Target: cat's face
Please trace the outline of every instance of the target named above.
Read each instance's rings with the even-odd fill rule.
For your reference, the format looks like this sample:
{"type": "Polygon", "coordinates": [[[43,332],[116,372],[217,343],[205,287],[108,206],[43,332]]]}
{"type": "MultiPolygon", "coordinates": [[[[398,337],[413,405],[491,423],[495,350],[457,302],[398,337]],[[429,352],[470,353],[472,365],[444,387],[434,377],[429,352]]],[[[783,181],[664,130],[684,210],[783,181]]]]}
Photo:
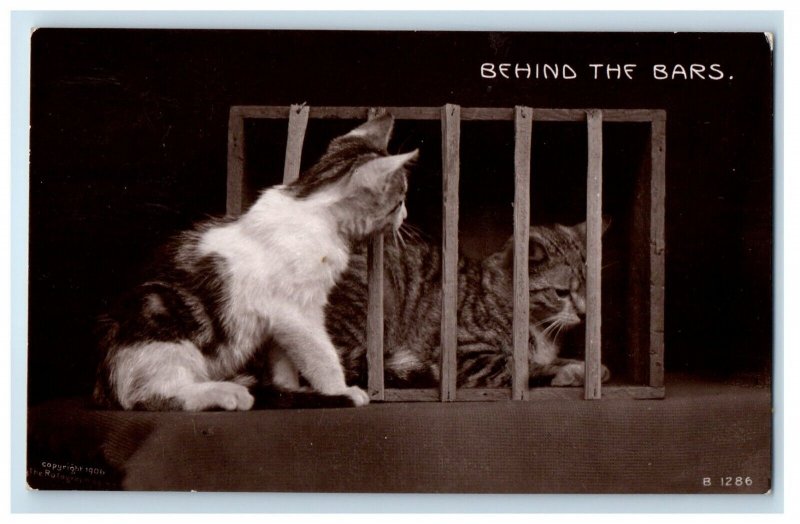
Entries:
{"type": "MultiPolygon", "coordinates": [[[[550,325],[564,328],[580,324],[586,312],[585,287],[585,226],[581,224],[574,227],[558,225],[551,227],[531,227],[529,250],[530,297],[531,324],[541,323],[538,327],[539,331],[547,330],[550,325]]],[[[553,327],[554,335],[558,328],[553,327]]]]}
{"type": "MultiPolygon", "coordinates": [[[[552,338],[558,335],[561,330],[580,324],[584,319],[586,312],[586,284],[585,277],[586,255],[586,231],[585,222],[572,227],[562,225],[548,226],[532,226],[530,231],[529,248],[529,276],[530,322],[531,328],[552,338]]],[[[510,239],[504,248],[502,255],[507,273],[511,277],[513,265],[513,243],[510,239]]],[[[604,220],[603,231],[608,227],[608,222],[604,220]]]]}
{"type": "Polygon", "coordinates": [[[418,151],[395,155],[388,154],[387,147],[395,119],[387,114],[369,121],[332,141],[323,157],[307,172],[291,186],[302,199],[316,194],[322,198],[329,199],[341,232],[349,238],[360,239],[374,232],[392,228],[398,229],[407,215],[405,204],[407,188],[407,166],[418,156],[418,151]]]}

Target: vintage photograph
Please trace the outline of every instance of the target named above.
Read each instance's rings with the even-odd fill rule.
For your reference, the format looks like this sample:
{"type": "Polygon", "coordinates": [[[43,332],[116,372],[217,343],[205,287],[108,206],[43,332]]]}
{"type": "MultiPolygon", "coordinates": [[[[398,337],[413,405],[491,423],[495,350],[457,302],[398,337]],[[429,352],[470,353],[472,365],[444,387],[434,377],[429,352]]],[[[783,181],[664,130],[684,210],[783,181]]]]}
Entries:
{"type": "Polygon", "coordinates": [[[692,33],[79,29],[42,27],[31,34],[27,485],[36,490],[400,493],[764,494],[772,489],[774,165],[773,35],[766,33],[692,33]]]}

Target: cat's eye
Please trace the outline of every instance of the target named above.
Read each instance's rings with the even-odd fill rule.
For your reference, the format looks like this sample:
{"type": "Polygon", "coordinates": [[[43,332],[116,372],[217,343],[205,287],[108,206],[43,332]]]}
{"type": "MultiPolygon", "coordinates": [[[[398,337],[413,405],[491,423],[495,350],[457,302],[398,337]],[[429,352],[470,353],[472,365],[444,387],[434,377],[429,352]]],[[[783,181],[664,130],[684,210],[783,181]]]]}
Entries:
{"type": "Polygon", "coordinates": [[[403,203],[403,201],[401,199],[387,214],[387,216],[394,214],[401,206],[403,203]]]}
{"type": "Polygon", "coordinates": [[[570,296],[571,292],[569,289],[565,289],[557,288],[555,290],[558,297],[564,299],[562,298],[566,298],[570,296]]]}

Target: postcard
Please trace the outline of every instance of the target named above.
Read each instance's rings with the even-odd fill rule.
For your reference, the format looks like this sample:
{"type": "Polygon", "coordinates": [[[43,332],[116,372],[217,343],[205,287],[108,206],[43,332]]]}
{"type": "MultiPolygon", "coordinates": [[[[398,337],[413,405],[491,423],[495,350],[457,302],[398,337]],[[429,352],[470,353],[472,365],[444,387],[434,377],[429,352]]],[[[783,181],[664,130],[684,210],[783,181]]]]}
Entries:
{"type": "Polygon", "coordinates": [[[770,33],[546,32],[78,29],[41,27],[31,34],[28,399],[27,484],[36,490],[87,490],[366,493],[573,493],[762,494],[772,490],[774,163],[773,37],[770,33]]]}

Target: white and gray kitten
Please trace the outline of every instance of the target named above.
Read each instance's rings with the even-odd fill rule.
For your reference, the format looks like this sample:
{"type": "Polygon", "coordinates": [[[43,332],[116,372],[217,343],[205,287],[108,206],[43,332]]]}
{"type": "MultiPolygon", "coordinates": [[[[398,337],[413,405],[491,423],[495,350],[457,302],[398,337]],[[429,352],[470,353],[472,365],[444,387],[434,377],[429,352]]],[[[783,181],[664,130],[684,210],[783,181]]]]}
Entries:
{"type": "Polygon", "coordinates": [[[152,274],[103,319],[102,356],[94,398],[102,404],[129,409],[248,410],[255,401],[248,387],[264,382],[283,390],[302,391],[297,372],[315,392],[325,395],[344,395],[357,407],[369,403],[368,395],[357,386],[348,386],[340,360],[325,327],[324,309],[331,289],[348,265],[351,245],[378,231],[399,227],[405,217],[406,165],[418,152],[390,156],[386,151],[394,121],[388,114],[368,122],[332,141],[323,157],[294,183],[266,189],[246,213],[237,219],[209,221],[181,235],[166,250],[152,274]],[[261,359],[267,361],[266,376],[252,376],[250,362],[261,359]]]}

